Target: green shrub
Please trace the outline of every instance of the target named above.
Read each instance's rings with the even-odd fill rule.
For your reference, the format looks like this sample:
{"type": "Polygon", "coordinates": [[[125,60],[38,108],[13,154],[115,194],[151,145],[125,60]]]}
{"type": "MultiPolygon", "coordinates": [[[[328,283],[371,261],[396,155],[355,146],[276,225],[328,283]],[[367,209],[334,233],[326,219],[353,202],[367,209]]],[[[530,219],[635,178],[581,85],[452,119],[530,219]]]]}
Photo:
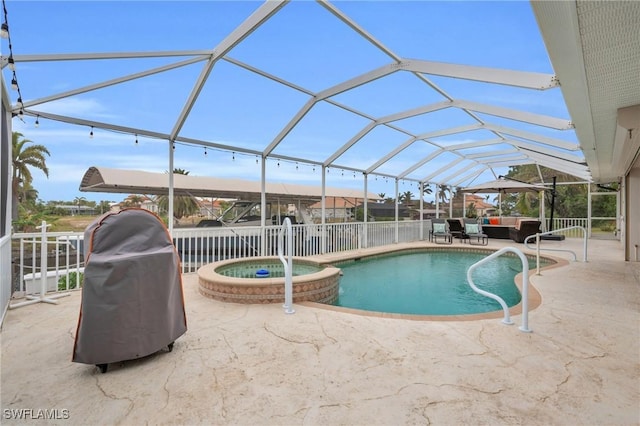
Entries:
{"type": "Polygon", "coordinates": [[[69,289],[74,289],[82,286],[83,274],[75,272],[70,272],[70,273],[59,278],[58,283],[58,290],[63,291],[69,289]],[[69,284],[67,288],[67,276],[69,280],[69,284]]]}

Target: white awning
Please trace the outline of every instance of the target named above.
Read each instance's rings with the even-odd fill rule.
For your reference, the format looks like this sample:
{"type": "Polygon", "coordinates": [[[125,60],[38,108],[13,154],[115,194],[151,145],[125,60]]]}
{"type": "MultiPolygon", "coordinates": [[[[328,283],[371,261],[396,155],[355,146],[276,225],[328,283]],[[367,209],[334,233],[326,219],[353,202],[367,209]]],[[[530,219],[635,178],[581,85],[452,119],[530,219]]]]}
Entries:
{"type": "MultiPolygon", "coordinates": [[[[134,170],[128,170],[97,167],[91,167],[85,172],[80,185],[79,190],[83,192],[104,192],[113,193],[167,195],[169,188],[169,175],[165,173],[157,173],[134,170]]],[[[261,186],[259,181],[254,181],[174,174],[174,195],[189,195],[201,197],[211,197],[250,200],[259,200],[261,195],[261,186]]],[[[302,185],[285,183],[266,182],[266,192],[268,197],[294,201],[303,200],[320,200],[322,193],[321,186],[302,185]]],[[[352,189],[327,187],[325,191],[326,197],[352,198],[364,198],[364,191],[352,189]]],[[[381,199],[378,195],[369,192],[368,199],[373,200],[381,199]]]]}

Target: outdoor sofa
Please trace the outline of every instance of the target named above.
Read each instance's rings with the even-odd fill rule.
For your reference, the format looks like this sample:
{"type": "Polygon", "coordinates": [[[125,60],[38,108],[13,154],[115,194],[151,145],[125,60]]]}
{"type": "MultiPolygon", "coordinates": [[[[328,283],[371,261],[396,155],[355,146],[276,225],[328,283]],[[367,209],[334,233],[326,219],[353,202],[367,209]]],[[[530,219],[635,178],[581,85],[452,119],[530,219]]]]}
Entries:
{"type": "Polygon", "coordinates": [[[483,219],[482,230],[490,239],[511,239],[510,230],[513,229],[520,229],[520,222],[526,221],[537,220],[536,218],[526,217],[491,217],[483,219]]]}

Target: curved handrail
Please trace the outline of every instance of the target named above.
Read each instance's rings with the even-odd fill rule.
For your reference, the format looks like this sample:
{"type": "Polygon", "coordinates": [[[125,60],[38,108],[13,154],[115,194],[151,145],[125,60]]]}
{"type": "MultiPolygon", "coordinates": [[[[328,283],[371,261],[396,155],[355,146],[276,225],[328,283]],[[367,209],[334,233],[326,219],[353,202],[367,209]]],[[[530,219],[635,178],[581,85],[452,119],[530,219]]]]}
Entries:
{"type": "Polygon", "coordinates": [[[292,286],[292,254],[291,254],[293,245],[292,238],[292,225],[290,220],[287,216],[284,220],[278,234],[278,255],[284,267],[285,283],[285,301],[283,307],[286,314],[291,314],[296,311],[292,308],[293,291],[292,286]],[[285,259],[283,252],[283,234],[286,230],[287,234],[287,259],[285,259]]]}
{"type": "Polygon", "coordinates": [[[475,292],[495,300],[502,306],[504,314],[503,323],[509,325],[513,324],[510,318],[509,309],[504,300],[499,296],[478,288],[473,281],[472,274],[475,269],[481,265],[507,252],[513,252],[521,259],[523,268],[522,303],[522,325],[518,328],[524,332],[532,332],[528,327],[528,288],[529,280],[528,273],[529,271],[527,258],[519,249],[512,247],[505,247],[473,264],[467,271],[467,280],[470,286],[475,292]]]}
{"type": "Polygon", "coordinates": [[[566,252],[573,254],[574,259],[572,260],[577,261],[577,255],[573,250],[563,249],[541,248],[540,245],[540,236],[553,234],[565,231],[572,229],[581,229],[583,232],[583,262],[587,262],[587,232],[585,228],[578,225],[559,229],[536,234],[528,236],[524,239],[524,244],[527,249],[534,250],[534,249],[528,245],[528,241],[535,238],[536,242],[536,246],[535,248],[537,254],[536,267],[538,276],[540,272],[539,258],[539,254],[540,250],[566,252]]]}

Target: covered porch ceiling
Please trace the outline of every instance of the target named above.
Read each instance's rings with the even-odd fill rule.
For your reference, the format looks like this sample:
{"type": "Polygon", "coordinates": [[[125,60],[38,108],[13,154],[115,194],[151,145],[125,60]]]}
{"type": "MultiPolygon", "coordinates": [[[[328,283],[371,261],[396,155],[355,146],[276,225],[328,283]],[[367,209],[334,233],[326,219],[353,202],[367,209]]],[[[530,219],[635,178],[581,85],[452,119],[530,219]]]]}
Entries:
{"type": "MultiPolygon", "coordinates": [[[[73,124],[144,138],[158,139],[281,161],[286,161],[370,175],[458,187],[495,179],[514,165],[534,164],[572,175],[584,181],[603,182],[619,181],[637,161],[640,139],[640,40],[636,23],[640,22],[640,2],[534,2],[530,4],[541,38],[519,48],[496,62],[482,51],[500,50],[500,45],[466,47],[469,56],[429,57],[429,44],[437,41],[419,25],[420,17],[473,4],[422,2],[390,3],[269,1],[262,3],[240,2],[236,7],[237,26],[211,31],[210,39],[194,36],[193,45],[173,50],[153,50],[159,44],[130,28],[130,45],[150,45],[149,50],[68,51],[25,46],[11,55],[18,68],[25,99],[11,92],[13,114],[73,124]],[[99,115],[64,109],[65,102],[98,97],[103,93],[116,94],[109,102],[113,110],[99,115]],[[56,78],[68,63],[75,64],[74,87],[56,91],[56,78]],[[393,32],[412,38],[424,37],[424,49],[405,49],[393,32]],[[551,63],[527,63],[527,52],[546,49],[551,63]],[[222,98],[223,86],[234,86],[238,97],[222,98]],[[170,74],[175,84],[158,86],[158,76],[170,74]],[[225,122],[236,122],[240,115],[245,125],[225,130],[225,122]],[[388,7],[405,10],[397,15],[384,15],[388,7]],[[51,80],[49,85],[30,86],[34,80],[51,80]],[[300,17],[315,17],[307,27],[300,17]]],[[[203,7],[203,13],[216,13],[217,2],[193,2],[181,7],[203,7]]],[[[189,22],[180,22],[179,13],[171,23],[173,31],[189,31],[189,22]]],[[[3,80],[11,81],[8,56],[2,54],[3,80]]],[[[439,36],[454,39],[459,29],[451,23],[439,36]]],[[[87,38],[104,36],[97,24],[95,33],[86,33],[87,38]]],[[[516,3],[500,3],[501,8],[523,7],[516,3]]],[[[212,15],[212,29],[219,21],[212,15]]],[[[72,1],[64,7],[80,7],[72,1]]]]}

